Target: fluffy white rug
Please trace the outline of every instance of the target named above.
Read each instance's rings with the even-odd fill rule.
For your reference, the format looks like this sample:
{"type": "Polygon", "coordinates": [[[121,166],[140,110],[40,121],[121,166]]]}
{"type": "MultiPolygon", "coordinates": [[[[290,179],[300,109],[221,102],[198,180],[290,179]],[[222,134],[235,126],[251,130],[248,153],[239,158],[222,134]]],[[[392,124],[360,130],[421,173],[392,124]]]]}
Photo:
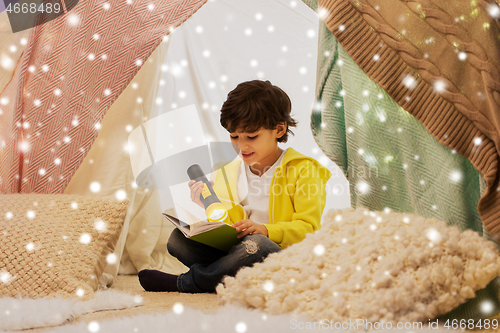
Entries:
{"type": "MultiPolygon", "coordinates": [[[[322,322],[314,322],[297,315],[271,315],[255,310],[240,307],[228,306],[220,308],[213,314],[206,314],[200,311],[188,307],[184,308],[181,304],[176,304],[173,311],[162,314],[156,314],[140,315],[132,317],[111,319],[98,322],[81,323],[62,326],[50,331],[50,333],[87,333],[91,332],[108,333],[135,333],[142,332],[153,333],[157,332],[194,333],[206,332],[229,333],[253,333],[270,332],[274,333],[295,332],[322,332],[329,331],[356,332],[365,331],[366,325],[358,325],[355,320],[351,321],[352,326],[346,330],[341,329],[335,329],[335,324],[326,321],[322,322]]],[[[380,333],[385,332],[400,332],[439,333],[450,332],[444,328],[430,328],[425,323],[422,328],[406,329],[399,330],[395,329],[373,329],[368,331],[380,333]]],[[[343,325],[348,328],[349,320],[343,325]]]]}
{"type": "Polygon", "coordinates": [[[104,290],[102,291],[97,291],[94,298],[87,301],[82,301],[59,298],[43,298],[39,299],[17,298],[0,298],[0,330],[7,331],[18,330],[59,325],[72,320],[84,314],[104,310],[112,310],[136,307],[143,304],[142,296],[134,296],[124,293],[112,290],[104,290]]]}
{"type": "Polygon", "coordinates": [[[360,208],[356,210],[350,209],[328,211],[323,227],[314,234],[308,234],[305,240],[282,251],[272,254],[263,262],[240,270],[235,277],[226,277],[223,284],[218,284],[217,293],[223,303],[256,308],[271,314],[300,313],[316,320],[325,318],[338,321],[344,321],[350,318],[363,318],[376,322],[405,322],[426,321],[448,312],[476,295],[475,291],[485,288],[488,283],[500,274],[500,258],[495,244],[482,238],[478,233],[468,230],[462,232],[456,227],[448,226],[445,222],[409,214],[390,212],[373,212],[360,208]]]}

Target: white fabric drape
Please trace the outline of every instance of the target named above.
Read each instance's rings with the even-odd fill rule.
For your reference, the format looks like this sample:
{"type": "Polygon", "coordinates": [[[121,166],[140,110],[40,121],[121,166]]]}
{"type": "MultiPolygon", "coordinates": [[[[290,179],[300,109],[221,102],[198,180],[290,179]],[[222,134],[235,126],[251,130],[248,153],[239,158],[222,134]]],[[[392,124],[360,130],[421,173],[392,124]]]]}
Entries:
{"type": "Polygon", "coordinates": [[[180,273],[186,270],[185,266],[168,254],[165,246],[173,227],[160,214],[162,210],[159,203],[159,196],[157,191],[138,188],[135,184],[127,148],[127,143],[129,132],[142,124],[153,116],[162,61],[168,51],[168,42],[163,42],[153,53],[140,70],[132,82],[112,105],[103,120],[99,135],[84,161],[73,177],[65,190],[65,194],[95,195],[90,186],[92,183],[100,185],[99,196],[113,196],[124,190],[130,203],[123,231],[115,249],[116,263],[110,263],[104,272],[115,276],[120,269],[119,264],[121,259],[121,272],[125,274],[134,274],[143,269],[151,268],[176,273],[180,273]]]}

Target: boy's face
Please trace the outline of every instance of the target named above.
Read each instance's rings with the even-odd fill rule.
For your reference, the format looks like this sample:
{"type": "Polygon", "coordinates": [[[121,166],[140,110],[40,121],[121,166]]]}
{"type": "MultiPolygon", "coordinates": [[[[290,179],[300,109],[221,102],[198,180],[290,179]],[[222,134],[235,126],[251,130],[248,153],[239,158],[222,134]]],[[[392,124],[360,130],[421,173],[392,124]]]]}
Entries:
{"type": "Polygon", "coordinates": [[[272,130],[266,129],[262,127],[257,131],[252,133],[242,132],[238,130],[234,132],[230,133],[230,138],[234,148],[246,165],[252,166],[254,169],[262,171],[265,167],[272,166],[279,157],[282,151],[278,146],[277,139],[281,137],[286,131],[286,124],[279,124],[276,129],[272,130]]]}

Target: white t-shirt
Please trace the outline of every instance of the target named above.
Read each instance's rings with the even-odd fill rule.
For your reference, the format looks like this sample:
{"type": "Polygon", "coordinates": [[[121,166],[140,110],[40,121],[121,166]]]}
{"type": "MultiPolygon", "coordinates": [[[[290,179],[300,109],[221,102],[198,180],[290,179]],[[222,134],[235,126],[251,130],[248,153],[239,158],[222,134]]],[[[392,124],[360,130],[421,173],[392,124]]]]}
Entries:
{"type": "Polygon", "coordinates": [[[270,186],[275,169],[281,164],[286,151],[284,150],[278,160],[261,176],[252,173],[249,166],[242,162],[238,174],[238,194],[239,198],[244,198],[241,204],[246,212],[248,219],[261,224],[270,224],[269,211],[269,202],[270,186]]]}

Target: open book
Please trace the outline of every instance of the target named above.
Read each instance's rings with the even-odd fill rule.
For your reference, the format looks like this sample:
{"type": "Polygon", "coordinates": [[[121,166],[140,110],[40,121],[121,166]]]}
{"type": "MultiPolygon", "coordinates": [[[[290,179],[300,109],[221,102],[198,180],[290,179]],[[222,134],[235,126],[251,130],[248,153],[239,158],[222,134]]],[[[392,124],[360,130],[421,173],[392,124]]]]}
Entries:
{"type": "Polygon", "coordinates": [[[224,251],[228,252],[231,247],[241,241],[237,237],[238,233],[235,228],[223,222],[217,222],[199,221],[194,215],[183,209],[187,215],[190,221],[189,223],[182,221],[175,217],[165,213],[162,214],[166,218],[186,236],[186,238],[205,244],[224,251]]]}

